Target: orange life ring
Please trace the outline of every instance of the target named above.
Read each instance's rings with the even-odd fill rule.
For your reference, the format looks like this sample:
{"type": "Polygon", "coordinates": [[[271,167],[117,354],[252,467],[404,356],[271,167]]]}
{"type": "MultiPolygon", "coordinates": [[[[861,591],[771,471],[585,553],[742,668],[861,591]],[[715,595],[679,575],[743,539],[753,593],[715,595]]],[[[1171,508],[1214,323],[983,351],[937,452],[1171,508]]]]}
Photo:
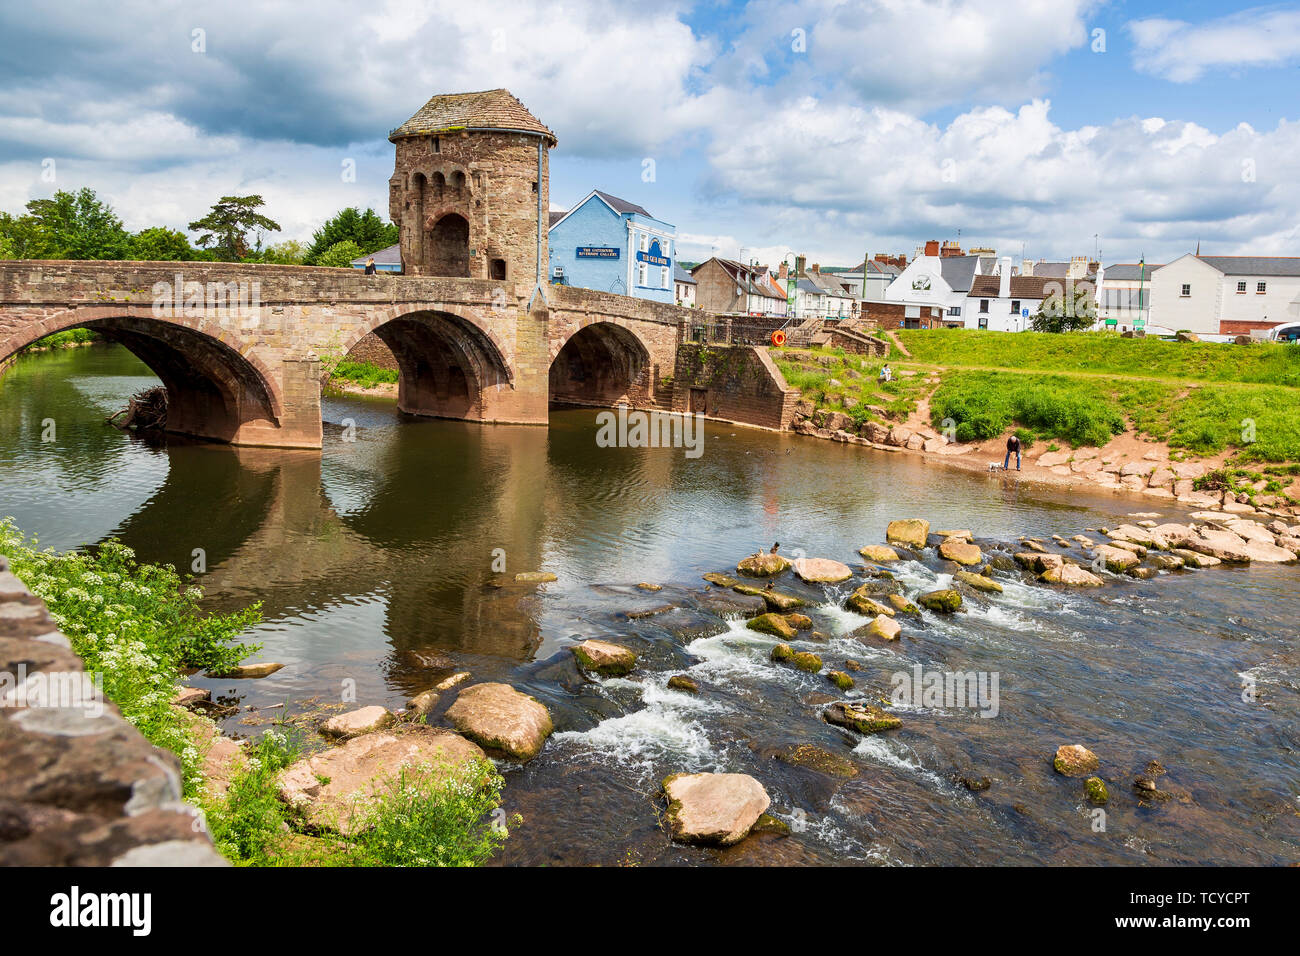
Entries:
{"type": "Polygon", "coordinates": [[[787,338],[784,331],[778,329],[772,333],[771,338],[772,344],[777,347],[781,347],[785,345],[787,338]]]}

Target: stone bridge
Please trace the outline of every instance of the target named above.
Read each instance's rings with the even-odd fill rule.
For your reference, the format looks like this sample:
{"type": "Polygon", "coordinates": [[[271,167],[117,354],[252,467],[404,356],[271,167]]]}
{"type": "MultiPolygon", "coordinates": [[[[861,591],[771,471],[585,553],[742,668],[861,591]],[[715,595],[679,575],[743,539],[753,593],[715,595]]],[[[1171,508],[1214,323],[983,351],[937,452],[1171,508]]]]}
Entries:
{"type": "Polygon", "coordinates": [[[127,348],[154,371],[168,391],[168,431],[240,445],[321,448],[321,377],[371,332],[393,352],[399,369],[398,408],[412,414],[485,422],[545,424],[550,403],[651,406],[659,379],[673,374],[679,334],[695,311],[639,299],[565,286],[551,286],[528,301],[532,289],[490,279],[379,275],[367,277],[358,270],[257,264],[23,260],[0,262],[0,366],[19,350],[52,333],[84,326],[127,348]]]}

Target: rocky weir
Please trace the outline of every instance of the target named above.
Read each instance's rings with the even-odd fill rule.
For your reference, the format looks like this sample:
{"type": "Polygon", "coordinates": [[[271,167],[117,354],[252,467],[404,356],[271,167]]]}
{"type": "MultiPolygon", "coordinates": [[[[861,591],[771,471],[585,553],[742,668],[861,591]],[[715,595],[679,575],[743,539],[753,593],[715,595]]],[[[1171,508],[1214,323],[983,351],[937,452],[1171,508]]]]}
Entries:
{"type": "MultiPolygon", "coordinates": [[[[626,588],[667,602],[626,611],[628,621],[660,618],[684,638],[717,630],[707,620],[720,618],[755,635],[773,672],[788,667],[825,682],[806,702],[853,745],[901,731],[918,704],[932,706],[918,682],[915,700],[896,685],[886,693],[871,662],[883,649],[903,645],[942,620],[995,606],[1009,588],[1045,590],[1104,589],[1132,579],[1157,588],[1162,576],[1300,561],[1300,525],[1224,512],[1202,512],[1187,522],[1160,522],[1155,514],[1134,513],[1131,521],[1074,534],[988,540],[964,528],[934,528],[922,517],[889,521],[881,542],[865,543],[851,562],[762,549],[739,560],[734,568],[703,573],[703,590],[685,590],[645,581],[626,588]],[[829,604],[863,620],[839,642],[820,630],[810,613],[829,604]],[[901,569],[928,560],[944,573],[941,587],[917,587],[901,569]]],[[[450,774],[466,763],[491,757],[503,768],[521,767],[542,754],[556,728],[549,708],[538,699],[503,682],[478,682],[471,673],[458,670],[422,691],[396,712],[374,704],[333,715],[317,727],[324,746],[284,771],[279,792],[309,826],[348,831],[356,812],[400,769],[450,774]]],[[[799,815],[779,812],[761,776],[727,769],[702,770],[685,766],[661,779],[645,801],[643,814],[655,817],[667,838],[684,846],[730,848],[755,835],[781,839],[794,835],[799,815]]],[[[636,673],[646,667],[636,648],[617,641],[587,638],[568,647],[578,678],[588,682],[651,680],[673,694],[709,694],[686,672],[636,673]]],[[[1074,797],[1090,808],[1110,806],[1119,768],[1108,767],[1096,741],[1061,741],[1052,752],[1024,751],[1022,760],[1044,762],[1058,776],[1079,782],[1074,797]]],[[[841,781],[858,776],[861,766],[813,742],[776,749],[771,759],[841,781]]],[[[1121,791],[1139,805],[1168,800],[1191,801],[1190,791],[1156,782],[1166,769],[1153,759],[1121,791]]],[[[989,777],[954,765],[949,778],[970,794],[986,793],[995,785],[989,777]]],[[[519,573],[503,586],[537,589],[557,579],[551,573],[519,573]]],[[[238,746],[217,751],[237,760],[238,746]]]]}

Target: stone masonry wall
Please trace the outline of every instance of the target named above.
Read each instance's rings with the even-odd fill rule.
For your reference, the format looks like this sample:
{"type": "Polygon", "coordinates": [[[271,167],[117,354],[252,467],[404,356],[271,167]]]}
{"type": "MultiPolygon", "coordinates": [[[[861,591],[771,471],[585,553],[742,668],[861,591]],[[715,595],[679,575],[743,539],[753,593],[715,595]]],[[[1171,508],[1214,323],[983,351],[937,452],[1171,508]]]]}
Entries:
{"type": "Polygon", "coordinates": [[[8,569],[7,559],[0,555],[0,866],[49,865],[96,866],[118,865],[159,866],[226,865],[198,823],[193,808],[182,801],[179,765],[174,755],[154,747],[106,700],[94,706],[50,706],[55,703],[86,701],[90,697],[38,698],[35,688],[56,678],[61,687],[92,688],[92,680],[41,602],[8,569]],[[14,686],[25,676],[25,692],[14,686]]]}
{"type": "Polygon", "coordinates": [[[678,346],[673,394],[673,411],[684,413],[702,412],[708,417],[778,430],[788,429],[801,393],[788,386],[765,347],[704,345],[696,343],[684,343],[678,346]]]}

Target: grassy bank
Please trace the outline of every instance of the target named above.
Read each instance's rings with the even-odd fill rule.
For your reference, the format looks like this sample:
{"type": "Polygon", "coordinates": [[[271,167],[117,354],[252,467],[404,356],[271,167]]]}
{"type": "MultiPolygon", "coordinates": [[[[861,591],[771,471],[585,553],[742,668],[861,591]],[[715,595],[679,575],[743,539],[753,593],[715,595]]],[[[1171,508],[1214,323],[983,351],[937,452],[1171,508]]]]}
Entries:
{"type": "Polygon", "coordinates": [[[384,368],[370,363],[353,361],[344,359],[337,364],[330,377],[331,382],[345,382],[365,388],[374,388],[379,385],[397,383],[399,376],[398,370],[384,368]]]}
{"type": "Polygon", "coordinates": [[[876,420],[885,423],[904,420],[916,410],[918,400],[929,390],[923,374],[907,367],[890,364],[896,376],[890,383],[877,381],[884,361],[847,353],[842,349],[771,349],[771,355],[790,386],[800,389],[804,399],[811,401],[818,407],[847,412],[857,421],[876,420]],[[883,415],[873,409],[884,409],[887,414],[883,415]]]}
{"type": "Polygon", "coordinates": [[[272,729],[245,750],[224,797],[216,797],[204,784],[204,755],[216,728],[208,719],[171,705],[183,669],[223,671],[260,649],[238,640],[260,617],[260,605],[228,614],[207,614],[197,606],[202,593],[170,567],[138,563],[132,550],[112,541],[84,552],[61,553],[39,549],[6,518],[0,520],[0,552],[8,556],[12,571],[44,602],[88,672],[102,674],[104,693],[148,741],[175,754],[181,762],[185,798],[202,806],[213,843],[229,860],[240,865],[432,866],[473,865],[487,860],[509,835],[498,819],[503,778],[488,761],[448,774],[430,774],[420,767],[383,782],[375,799],[362,808],[352,838],[328,833],[308,834],[277,794],[277,775],[301,754],[302,747],[290,733],[272,729]]]}
{"type": "Polygon", "coordinates": [[[827,349],[772,350],[773,357],[788,381],[819,408],[848,412],[856,420],[877,419],[886,424],[906,420],[927,397],[930,404],[929,423],[939,431],[951,426],[960,442],[987,440],[1014,429],[1024,441],[1099,446],[1129,429],[1192,455],[1207,456],[1230,451],[1236,464],[1300,462],[1300,420],[1294,413],[1300,390],[1283,383],[1300,374],[1300,348],[1272,343],[1244,346],[1203,343],[1171,343],[1088,333],[1066,335],[987,333],[964,330],[926,330],[899,333],[913,358],[891,363],[896,379],[883,385],[875,380],[882,362],[827,349]]]}
{"type": "Polygon", "coordinates": [[[12,570],[45,604],[89,672],[103,674],[104,693],[151,743],[174,752],[181,760],[186,798],[198,794],[201,755],[194,748],[184,719],[171,704],[182,668],[222,669],[235,665],[260,648],[238,642],[239,635],[260,619],[260,605],[232,614],[204,614],[198,607],[201,590],[185,583],[171,566],[139,564],[130,548],[111,542],[85,552],[39,550],[6,519],[0,519],[0,552],[8,556],[12,570]]]}
{"type": "Polygon", "coordinates": [[[1155,339],[1126,339],[1114,333],[1029,334],[956,329],[906,330],[896,333],[917,363],[956,367],[999,368],[1032,371],[1126,375],[1203,382],[1236,382],[1300,387],[1300,347],[1277,343],[1252,343],[1248,345],[1167,342],[1155,339]]]}

